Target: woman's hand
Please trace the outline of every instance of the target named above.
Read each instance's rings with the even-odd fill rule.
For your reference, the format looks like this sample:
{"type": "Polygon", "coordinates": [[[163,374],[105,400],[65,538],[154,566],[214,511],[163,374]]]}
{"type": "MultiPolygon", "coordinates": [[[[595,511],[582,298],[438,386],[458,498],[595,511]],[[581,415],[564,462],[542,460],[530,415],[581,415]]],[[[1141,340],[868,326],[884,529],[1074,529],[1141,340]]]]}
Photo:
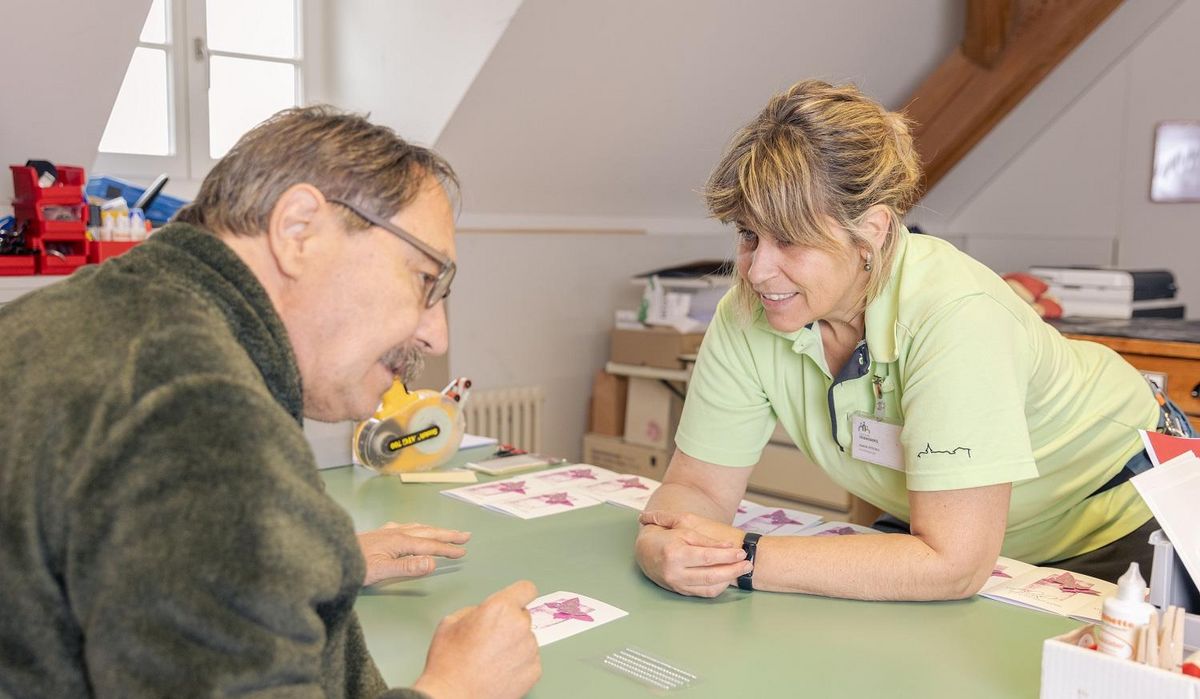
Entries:
{"type": "Polygon", "coordinates": [[[378,529],[357,534],[357,538],[366,563],[365,587],[387,580],[391,581],[418,578],[432,573],[436,568],[435,556],[453,559],[461,558],[467,552],[460,546],[470,539],[471,533],[432,527],[417,523],[401,524],[390,522],[378,529]]]}
{"type": "Polygon", "coordinates": [[[741,547],[744,532],[731,526],[692,514],[662,511],[647,511],[638,520],[644,525],[639,533],[635,546],[636,558],[644,573],[657,584],[666,589],[689,596],[715,597],[742,575],[750,572],[751,568],[741,547]]]}

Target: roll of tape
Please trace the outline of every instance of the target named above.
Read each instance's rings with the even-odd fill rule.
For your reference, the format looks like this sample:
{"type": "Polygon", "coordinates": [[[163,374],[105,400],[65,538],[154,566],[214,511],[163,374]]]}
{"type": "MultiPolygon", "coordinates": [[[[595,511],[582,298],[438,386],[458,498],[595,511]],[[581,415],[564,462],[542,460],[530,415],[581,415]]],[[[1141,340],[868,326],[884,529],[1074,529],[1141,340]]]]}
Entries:
{"type": "Polygon", "coordinates": [[[464,429],[464,420],[456,402],[435,391],[423,390],[414,392],[390,415],[377,413],[376,417],[358,424],[354,442],[355,453],[361,463],[383,473],[391,474],[430,470],[452,458],[457,451],[464,429]]]}

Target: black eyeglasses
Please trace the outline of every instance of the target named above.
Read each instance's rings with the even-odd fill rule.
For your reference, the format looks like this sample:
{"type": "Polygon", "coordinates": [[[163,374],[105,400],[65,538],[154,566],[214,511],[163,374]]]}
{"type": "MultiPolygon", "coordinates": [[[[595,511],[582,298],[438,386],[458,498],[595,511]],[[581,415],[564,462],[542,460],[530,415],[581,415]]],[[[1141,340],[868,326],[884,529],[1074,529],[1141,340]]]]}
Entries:
{"type": "Polygon", "coordinates": [[[451,285],[456,273],[456,265],[454,261],[410,233],[380,217],[363,210],[357,206],[340,199],[328,198],[326,200],[344,207],[366,221],[395,235],[416,248],[439,265],[439,270],[435,278],[423,273],[429,286],[425,301],[425,308],[431,308],[449,295],[451,285]]]}

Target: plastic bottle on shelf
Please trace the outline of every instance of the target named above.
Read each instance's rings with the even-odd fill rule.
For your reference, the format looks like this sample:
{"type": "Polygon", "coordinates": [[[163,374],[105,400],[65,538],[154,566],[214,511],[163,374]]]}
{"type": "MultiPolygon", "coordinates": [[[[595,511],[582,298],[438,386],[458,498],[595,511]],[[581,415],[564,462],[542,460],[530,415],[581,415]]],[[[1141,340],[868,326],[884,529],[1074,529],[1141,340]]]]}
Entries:
{"type": "Polygon", "coordinates": [[[1119,578],[1117,594],[1105,599],[1102,609],[1102,619],[1097,648],[1102,652],[1119,658],[1132,658],[1136,649],[1135,642],[1139,628],[1149,623],[1151,617],[1156,611],[1154,606],[1144,601],[1146,583],[1141,574],[1137,563],[1132,561],[1126,573],[1119,578]]]}
{"type": "Polygon", "coordinates": [[[145,239],[146,235],[145,219],[143,210],[137,207],[130,209],[129,215],[130,237],[132,241],[140,241],[145,239]]]}

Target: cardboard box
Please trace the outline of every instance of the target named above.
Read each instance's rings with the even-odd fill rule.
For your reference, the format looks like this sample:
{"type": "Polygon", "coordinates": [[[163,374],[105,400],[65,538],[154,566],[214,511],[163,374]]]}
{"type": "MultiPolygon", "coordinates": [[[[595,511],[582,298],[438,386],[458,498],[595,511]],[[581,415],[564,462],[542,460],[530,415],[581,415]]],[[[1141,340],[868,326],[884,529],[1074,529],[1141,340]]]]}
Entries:
{"type": "Polygon", "coordinates": [[[628,443],[665,450],[670,449],[674,443],[674,436],[683,402],[676,393],[659,379],[631,377],[629,381],[624,427],[624,438],[628,443]]]}
{"type": "Polygon", "coordinates": [[[624,433],[628,387],[628,377],[614,375],[600,370],[594,378],[589,412],[589,432],[608,436],[621,437],[624,433]]]}
{"type": "Polygon", "coordinates": [[[585,434],[583,440],[583,462],[618,472],[637,475],[661,481],[665,472],[671,456],[671,452],[627,443],[621,438],[595,434],[585,434]]]}
{"type": "Polygon", "coordinates": [[[691,355],[698,352],[704,333],[681,333],[671,328],[657,327],[642,329],[613,329],[611,336],[610,360],[615,363],[647,366],[677,370],[685,368],[685,363],[679,359],[679,355],[691,355]]]}
{"type": "MultiPolygon", "coordinates": [[[[1079,645],[1080,637],[1089,633],[1094,634],[1093,626],[1089,625],[1066,634],[1046,640],[1043,645],[1040,698],[1045,699],[1126,699],[1130,697],[1153,697],[1161,699],[1200,699],[1200,680],[1195,678],[1108,655],[1079,645]]],[[[1184,645],[1193,650],[1198,639],[1189,632],[1184,645]]]]}

